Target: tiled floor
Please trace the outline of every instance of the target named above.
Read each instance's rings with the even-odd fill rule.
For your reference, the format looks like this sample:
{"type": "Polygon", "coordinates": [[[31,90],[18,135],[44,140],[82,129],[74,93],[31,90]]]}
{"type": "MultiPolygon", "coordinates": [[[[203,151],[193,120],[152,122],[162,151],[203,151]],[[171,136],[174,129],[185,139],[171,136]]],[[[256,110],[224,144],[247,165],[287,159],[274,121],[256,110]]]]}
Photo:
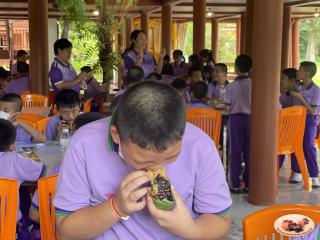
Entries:
{"type": "MultiPolygon", "coordinates": [[[[279,191],[276,204],[298,203],[312,205],[320,205],[320,190],[314,190],[310,193],[304,190],[302,184],[294,185],[288,183],[288,178],[290,170],[289,171],[288,160],[286,163],[280,174],[280,182],[279,191]]],[[[247,200],[248,196],[247,194],[240,194],[236,195],[232,195],[233,201],[233,205],[232,209],[233,217],[232,229],[229,235],[225,240],[242,240],[242,219],[246,216],[265,207],[257,206],[249,204],[247,200]]]]}

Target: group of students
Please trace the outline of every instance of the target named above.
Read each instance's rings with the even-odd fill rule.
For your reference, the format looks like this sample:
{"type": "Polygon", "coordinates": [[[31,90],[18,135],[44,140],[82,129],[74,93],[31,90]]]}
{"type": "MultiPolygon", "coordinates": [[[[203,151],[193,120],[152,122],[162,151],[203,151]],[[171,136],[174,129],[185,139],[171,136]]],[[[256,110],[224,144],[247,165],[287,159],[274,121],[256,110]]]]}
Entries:
{"type": "MultiPolygon", "coordinates": [[[[1,162],[0,177],[6,178],[10,178],[18,180],[20,184],[26,181],[36,181],[43,176],[44,170],[44,165],[28,158],[16,152],[16,146],[34,143],[39,143],[47,141],[58,141],[62,133],[63,129],[68,129],[72,133],[87,123],[103,118],[103,115],[96,113],[88,113],[80,114],[80,101],[79,94],[70,89],[64,90],[57,94],[56,99],[56,104],[59,115],[52,117],[49,121],[44,134],[31,126],[18,119],[22,108],[22,99],[18,94],[12,93],[8,93],[0,97],[0,111],[1,115],[0,124],[0,160],[1,162]]],[[[18,227],[17,232],[19,240],[33,240],[40,239],[39,224],[39,217],[36,206],[38,201],[37,194],[34,195],[31,209],[30,194],[25,186],[20,186],[20,206],[18,227]],[[30,225],[33,225],[32,232],[29,231],[30,225]],[[29,218],[29,210],[31,218],[29,218]]],[[[56,166],[51,174],[59,173],[60,165],[56,166]]]]}

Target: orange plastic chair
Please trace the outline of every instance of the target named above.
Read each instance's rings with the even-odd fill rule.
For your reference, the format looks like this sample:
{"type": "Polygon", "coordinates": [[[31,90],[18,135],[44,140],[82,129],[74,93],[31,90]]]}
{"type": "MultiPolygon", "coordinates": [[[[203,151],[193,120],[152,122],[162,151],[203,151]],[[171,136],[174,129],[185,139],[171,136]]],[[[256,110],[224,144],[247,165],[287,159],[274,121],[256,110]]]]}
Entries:
{"type": "Polygon", "coordinates": [[[90,112],[91,110],[91,106],[92,98],[91,98],[87,100],[86,100],[83,107],[83,112],[90,112]]]}
{"type": "Polygon", "coordinates": [[[0,240],[15,240],[18,209],[18,193],[19,185],[18,181],[10,179],[6,179],[0,178],[0,234],[0,240]]]}
{"type": "Polygon", "coordinates": [[[48,97],[42,95],[36,94],[25,94],[27,95],[22,95],[23,107],[48,107],[48,97]]]}
{"type": "Polygon", "coordinates": [[[280,110],[278,136],[278,155],[295,153],[297,160],[299,166],[303,177],[304,186],[307,191],[311,192],[311,184],[309,184],[309,177],[305,159],[303,149],[303,142],[305,126],[306,118],[306,107],[296,106],[295,107],[291,107],[280,110]]]}
{"type": "Polygon", "coordinates": [[[45,118],[45,117],[39,115],[26,113],[24,113],[20,114],[17,118],[17,120],[19,120],[24,122],[34,127],[35,129],[36,127],[36,123],[41,120],[45,118]]]}
{"type": "Polygon", "coordinates": [[[28,90],[26,90],[22,92],[21,95],[25,95],[30,94],[30,91],[28,90]]]}
{"type": "Polygon", "coordinates": [[[45,133],[45,132],[48,122],[51,118],[52,117],[49,117],[42,119],[36,122],[36,127],[41,133],[45,133]]]}
{"type": "Polygon", "coordinates": [[[59,240],[59,237],[57,233],[55,222],[55,208],[53,205],[53,198],[54,198],[58,175],[54,175],[52,176],[51,176],[39,179],[38,184],[39,203],[40,223],[41,239],[44,240],[59,240]]]}
{"type": "Polygon", "coordinates": [[[187,121],[197,126],[205,132],[207,133],[207,135],[213,139],[218,150],[219,148],[220,135],[221,125],[221,112],[213,109],[199,108],[189,108],[191,109],[187,109],[187,121]]]}
{"type": "MultiPolygon", "coordinates": [[[[243,226],[244,240],[251,240],[264,239],[271,240],[273,239],[280,240],[281,238],[280,234],[275,231],[274,226],[274,222],[280,217],[284,215],[291,214],[301,214],[309,217],[316,223],[314,224],[320,223],[320,207],[315,206],[311,206],[296,204],[291,204],[287,205],[281,205],[269,207],[254,213],[248,216],[243,219],[243,226]],[[267,236],[267,238],[264,237],[267,236]],[[275,236],[275,238],[272,237],[275,236]]],[[[288,240],[288,237],[284,237],[283,239],[288,240]]]]}

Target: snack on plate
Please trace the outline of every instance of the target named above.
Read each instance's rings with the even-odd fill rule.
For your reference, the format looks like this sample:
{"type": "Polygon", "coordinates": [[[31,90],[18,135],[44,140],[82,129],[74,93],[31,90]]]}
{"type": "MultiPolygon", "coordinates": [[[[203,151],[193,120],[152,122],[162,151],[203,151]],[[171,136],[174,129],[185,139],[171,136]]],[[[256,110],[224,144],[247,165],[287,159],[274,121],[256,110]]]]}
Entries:
{"type": "Polygon", "coordinates": [[[165,168],[163,167],[160,168],[156,170],[149,170],[148,172],[151,179],[151,196],[153,200],[155,206],[159,209],[161,209],[167,211],[171,209],[174,206],[175,202],[172,195],[171,186],[170,182],[166,174],[165,168]]]}
{"type": "Polygon", "coordinates": [[[41,159],[33,152],[22,152],[21,154],[25,157],[26,157],[38,162],[41,162],[41,159]]]}
{"type": "Polygon", "coordinates": [[[304,231],[304,227],[309,223],[309,219],[305,218],[304,218],[297,222],[295,222],[291,220],[283,220],[281,226],[285,231],[290,232],[294,232],[299,233],[304,231]]]}

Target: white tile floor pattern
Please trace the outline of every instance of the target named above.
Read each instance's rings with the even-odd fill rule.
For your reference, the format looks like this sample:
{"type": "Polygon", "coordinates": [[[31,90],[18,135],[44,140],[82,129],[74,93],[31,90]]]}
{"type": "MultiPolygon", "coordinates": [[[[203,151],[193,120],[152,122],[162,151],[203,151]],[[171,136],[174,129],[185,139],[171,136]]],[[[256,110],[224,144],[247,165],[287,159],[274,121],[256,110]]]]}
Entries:
{"type": "MultiPolygon", "coordinates": [[[[279,192],[277,198],[276,204],[282,204],[297,203],[309,205],[320,205],[320,189],[314,190],[310,193],[305,190],[304,189],[302,184],[289,184],[288,179],[290,175],[290,164],[288,160],[286,160],[283,168],[280,173],[280,177],[279,192]]],[[[231,232],[225,240],[243,240],[242,227],[242,219],[246,216],[261,209],[266,208],[262,206],[257,206],[249,204],[247,200],[248,196],[247,194],[232,194],[233,203],[232,210],[233,219],[231,232]]],[[[318,163],[320,158],[318,154],[318,163]]]]}

